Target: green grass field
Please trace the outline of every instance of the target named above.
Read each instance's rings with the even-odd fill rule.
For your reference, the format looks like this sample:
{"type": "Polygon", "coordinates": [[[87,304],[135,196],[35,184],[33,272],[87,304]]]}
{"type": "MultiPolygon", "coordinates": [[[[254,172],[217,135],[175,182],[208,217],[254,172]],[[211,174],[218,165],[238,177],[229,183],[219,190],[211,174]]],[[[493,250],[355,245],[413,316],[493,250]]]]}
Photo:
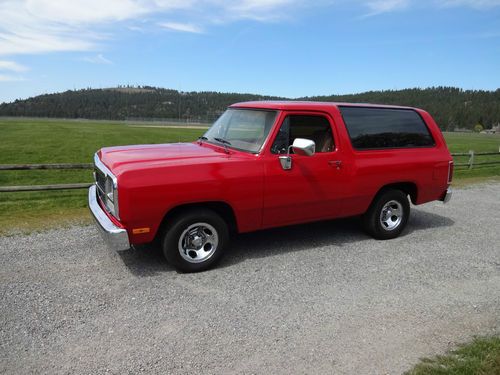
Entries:
{"type": "MultiPolygon", "coordinates": [[[[95,152],[101,147],[119,145],[150,143],[162,143],[194,140],[203,133],[204,129],[147,127],[132,124],[116,122],[48,120],[0,120],[0,164],[63,163],[91,163],[95,152]]],[[[0,193],[0,234],[72,224],[76,221],[89,221],[87,205],[86,190],[67,190],[65,191],[35,192],[0,193]]],[[[92,170],[36,170],[34,171],[0,171],[0,186],[92,182],[92,170]]]]}
{"type": "MultiPolygon", "coordinates": [[[[461,133],[444,133],[450,152],[467,152],[470,150],[477,152],[499,152],[500,144],[500,135],[494,135],[470,133],[471,134],[461,133]]],[[[500,164],[491,166],[474,166],[471,171],[466,167],[455,167],[455,178],[459,181],[465,179],[474,179],[492,176],[500,176],[500,164]]],[[[485,156],[476,156],[475,162],[500,161],[500,152],[499,155],[485,156]]],[[[460,156],[453,159],[458,163],[465,163],[469,161],[469,156],[460,156]]]]}
{"type": "MultiPolygon", "coordinates": [[[[105,146],[148,143],[162,143],[194,140],[205,131],[199,128],[149,127],[142,124],[132,124],[119,122],[13,119],[0,119],[0,164],[63,163],[90,163],[96,150],[105,146]]],[[[0,193],[0,234],[10,233],[14,230],[31,230],[74,223],[81,220],[85,221],[89,220],[86,206],[87,202],[85,190],[68,191],[0,193]]],[[[0,171],[0,186],[92,182],[91,170],[40,170],[38,171],[0,171]]],[[[452,152],[464,152],[472,149],[476,151],[497,151],[500,144],[500,136],[477,134],[457,134],[449,133],[445,135],[452,152]]],[[[458,181],[470,178],[475,179],[493,176],[500,176],[500,165],[494,167],[474,169],[470,171],[457,168],[455,175],[458,181]]],[[[500,160],[500,155],[481,159],[500,160]]],[[[467,161],[467,157],[459,160],[467,161]]]]}
{"type": "Polygon", "coordinates": [[[445,355],[422,359],[420,363],[414,367],[411,371],[407,372],[406,375],[496,375],[500,374],[500,337],[488,337],[486,338],[476,338],[473,342],[461,346],[457,349],[445,355]]]}

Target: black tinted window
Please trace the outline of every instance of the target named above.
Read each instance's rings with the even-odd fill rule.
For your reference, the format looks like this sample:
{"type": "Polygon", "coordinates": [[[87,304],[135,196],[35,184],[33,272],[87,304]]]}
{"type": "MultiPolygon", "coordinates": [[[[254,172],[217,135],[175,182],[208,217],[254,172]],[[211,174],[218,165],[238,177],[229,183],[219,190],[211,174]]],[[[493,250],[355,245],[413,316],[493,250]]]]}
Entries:
{"type": "Polygon", "coordinates": [[[407,148],[410,147],[428,147],[434,145],[434,141],[427,128],[424,122],[418,113],[412,110],[387,109],[354,107],[340,107],[352,144],[355,149],[407,148]]]}
{"type": "Polygon", "coordinates": [[[316,145],[316,152],[331,152],[334,148],[334,144],[332,130],[329,122],[324,116],[296,115],[290,115],[285,118],[276,137],[272,147],[272,152],[278,154],[287,152],[288,148],[296,138],[303,138],[313,140],[316,145]]]}

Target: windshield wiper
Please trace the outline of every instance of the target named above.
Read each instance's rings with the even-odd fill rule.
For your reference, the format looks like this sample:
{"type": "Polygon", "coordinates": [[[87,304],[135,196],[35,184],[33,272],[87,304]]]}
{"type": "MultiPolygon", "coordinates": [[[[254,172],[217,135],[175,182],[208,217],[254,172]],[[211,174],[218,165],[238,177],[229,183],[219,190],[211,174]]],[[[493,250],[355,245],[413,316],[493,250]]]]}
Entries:
{"type": "Polygon", "coordinates": [[[231,144],[230,142],[222,138],[218,138],[216,137],[213,139],[219,142],[230,146],[231,144]]]}
{"type": "Polygon", "coordinates": [[[224,148],[226,153],[230,153],[229,152],[227,148],[228,145],[231,146],[231,143],[228,141],[222,138],[214,137],[213,139],[223,144],[224,148]]]}
{"type": "Polygon", "coordinates": [[[208,140],[209,139],[205,136],[201,136],[199,138],[198,136],[198,141],[199,141],[201,145],[202,141],[208,140]]]}

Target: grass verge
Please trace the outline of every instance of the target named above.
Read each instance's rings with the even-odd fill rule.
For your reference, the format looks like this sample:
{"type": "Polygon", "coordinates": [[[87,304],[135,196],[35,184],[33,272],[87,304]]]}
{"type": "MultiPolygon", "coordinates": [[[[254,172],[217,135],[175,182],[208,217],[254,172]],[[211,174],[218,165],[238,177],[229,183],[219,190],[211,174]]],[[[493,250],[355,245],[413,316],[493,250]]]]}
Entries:
{"type": "MultiPolygon", "coordinates": [[[[466,152],[473,150],[476,152],[500,152],[500,136],[496,135],[469,133],[451,133],[445,132],[444,135],[446,139],[450,152],[466,152]]],[[[470,169],[467,167],[455,167],[454,179],[459,183],[462,179],[473,181],[474,177],[480,181],[484,178],[495,176],[500,176],[500,164],[484,166],[477,165],[470,169]]],[[[500,161],[500,153],[498,155],[478,156],[475,157],[475,163],[500,161]]],[[[454,158],[456,163],[467,163],[469,160],[469,156],[459,156],[454,158]]]]}
{"type": "Polygon", "coordinates": [[[406,375],[500,375],[500,337],[489,337],[487,338],[477,338],[470,343],[462,345],[457,349],[445,355],[422,359],[413,369],[406,373],[406,375]]]}
{"type": "MultiPolygon", "coordinates": [[[[204,128],[181,128],[178,124],[174,127],[133,127],[128,123],[123,122],[20,119],[0,119],[0,133],[2,137],[0,144],[0,164],[61,163],[92,163],[94,153],[100,148],[108,146],[133,144],[183,142],[194,140],[204,132],[204,128]]],[[[87,190],[67,190],[65,191],[31,192],[0,193],[0,235],[16,233],[70,225],[76,223],[86,223],[91,221],[87,206],[87,190]]],[[[0,186],[92,182],[92,170],[36,170],[34,171],[0,171],[0,186]]]]}
{"type": "Polygon", "coordinates": [[[0,235],[6,235],[24,233],[52,228],[63,227],[67,227],[76,224],[84,224],[91,223],[91,217],[87,205],[87,190],[67,190],[65,191],[34,192],[0,193],[0,206],[2,210],[0,213],[0,235]]]}

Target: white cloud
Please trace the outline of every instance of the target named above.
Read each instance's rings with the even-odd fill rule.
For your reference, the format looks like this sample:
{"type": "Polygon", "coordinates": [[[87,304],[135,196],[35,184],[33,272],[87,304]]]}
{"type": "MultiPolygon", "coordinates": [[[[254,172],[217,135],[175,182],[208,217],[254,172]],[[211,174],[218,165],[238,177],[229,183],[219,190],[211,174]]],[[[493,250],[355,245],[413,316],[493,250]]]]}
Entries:
{"type": "Polygon", "coordinates": [[[163,22],[165,23],[159,23],[158,25],[163,28],[175,31],[194,33],[202,33],[203,29],[200,27],[196,25],[189,23],[167,22],[163,22]]]}
{"type": "MultiPolygon", "coordinates": [[[[315,7],[333,0],[319,0],[309,5],[306,0],[243,0],[239,1],[223,0],[51,0],[0,0],[0,55],[29,54],[66,51],[85,51],[98,49],[103,39],[117,23],[129,21],[143,21],[147,19],[154,24],[162,17],[175,17],[175,22],[166,22],[166,27],[180,31],[201,33],[206,25],[236,21],[242,19],[252,19],[258,21],[266,21],[280,18],[302,6],[315,7]]],[[[140,31],[137,27],[131,26],[136,31],[140,31]]]]}
{"type": "Polygon", "coordinates": [[[143,33],[146,31],[143,28],[138,26],[133,25],[131,26],[127,26],[127,28],[131,31],[143,33]]]}
{"type": "Polygon", "coordinates": [[[84,57],[83,60],[84,61],[95,64],[105,64],[109,65],[114,63],[110,60],[104,57],[103,54],[97,54],[96,56],[90,57],[84,57]]]}
{"type": "Polygon", "coordinates": [[[369,12],[362,17],[368,17],[390,12],[404,10],[414,6],[422,6],[442,8],[445,7],[467,7],[482,10],[488,9],[493,7],[500,6],[500,0],[419,0],[421,1],[413,0],[361,0],[360,3],[368,8],[369,12]]]}
{"type": "Polygon", "coordinates": [[[449,7],[467,7],[482,10],[489,9],[493,7],[500,6],[500,0],[419,0],[421,1],[413,0],[359,0],[359,2],[369,10],[368,13],[362,16],[364,18],[391,12],[404,10],[414,6],[422,6],[438,8],[449,7]]]}
{"type": "MultiPolygon", "coordinates": [[[[0,55],[7,55],[27,53],[31,54],[36,53],[64,51],[84,51],[94,49],[106,35],[106,29],[118,22],[139,18],[156,11],[160,9],[155,0],[73,0],[69,1],[53,0],[5,0],[0,2],[0,55]]],[[[173,9],[177,6],[174,2],[166,3],[162,5],[162,10],[173,9]]]]}
{"type": "Polygon", "coordinates": [[[365,2],[365,6],[369,8],[370,12],[364,16],[367,17],[389,12],[406,8],[410,5],[410,0],[373,0],[365,2]]]}
{"type": "MultiPolygon", "coordinates": [[[[92,49],[98,36],[91,31],[79,26],[63,9],[54,9],[55,1],[47,0],[43,2],[39,0],[23,0],[19,1],[7,0],[0,3],[0,51],[0,55],[9,55],[27,53],[35,53],[59,51],[73,51],[92,49]],[[54,13],[51,20],[43,5],[54,13]],[[59,16],[58,11],[60,11],[61,20],[53,20],[59,16]]],[[[82,20],[88,19],[88,15],[82,14],[82,20]]],[[[81,9],[75,8],[75,15],[81,9]]]]}
{"type": "Polygon", "coordinates": [[[16,1],[19,3],[24,3],[24,8],[27,13],[34,15],[41,20],[45,20],[69,25],[97,23],[101,22],[118,21],[128,19],[134,16],[140,15],[148,12],[148,8],[144,2],[131,0],[87,0],[83,1],[75,0],[70,1],[52,0],[29,0],[27,1],[16,1]]]}
{"type": "MultiPolygon", "coordinates": [[[[117,24],[126,29],[129,21],[140,22],[141,29],[148,30],[146,22],[154,26],[162,18],[175,19],[175,22],[166,22],[161,25],[172,30],[199,33],[216,23],[224,23],[247,19],[259,22],[279,20],[298,13],[305,8],[331,6],[347,0],[319,0],[313,1],[297,0],[109,0],[0,0],[0,56],[19,54],[31,54],[64,51],[84,51],[95,50],[102,46],[103,40],[116,35],[117,24]]],[[[381,14],[424,4],[435,7],[464,6],[485,9],[500,5],[500,0],[354,0],[366,8],[369,16],[381,14]]]]}
{"type": "MultiPolygon", "coordinates": [[[[295,10],[307,4],[307,2],[299,0],[243,0],[239,1],[218,1],[223,11],[221,16],[231,19],[251,19],[259,21],[275,20],[281,18],[291,10],[295,10]]],[[[320,6],[325,1],[317,1],[315,5],[308,5],[310,6],[320,6]]]]}
{"type": "Polygon", "coordinates": [[[28,70],[28,68],[27,67],[17,63],[13,61],[10,61],[0,60],[0,70],[7,70],[15,72],[23,72],[28,70]]]}
{"type": "Polygon", "coordinates": [[[26,79],[20,76],[15,76],[3,74],[0,74],[0,82],[14,82],[25,81],[26,79]]]}
{"type": "Polygon", "coordinates": [[[0,33],[0,55],[27,54],[34,54],[46,52],[69,51],[82,51],[92,49],[95,45],[96,38],[90,38],[80,37],[77,35],[62,35],[63,33],[58,34],[52,31],[39,30],[17,30],[12,33],[0,33]]]}
{"type": "Polygon", "coordinates": [[[500,6],[500,0],[443,0],[445,1],[441,1],[442,5],[447,6],[466,6],[479,9],[486,9],[498,6],[500,6]]]}

